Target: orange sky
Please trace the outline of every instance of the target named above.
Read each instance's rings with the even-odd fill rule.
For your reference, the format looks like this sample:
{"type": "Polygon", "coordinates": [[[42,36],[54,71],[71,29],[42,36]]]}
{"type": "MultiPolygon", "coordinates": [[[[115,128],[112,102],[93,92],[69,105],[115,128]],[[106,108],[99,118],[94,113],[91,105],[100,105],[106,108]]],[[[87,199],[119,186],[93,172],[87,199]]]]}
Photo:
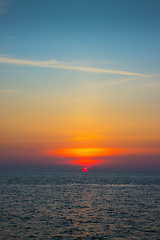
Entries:
{"type": "MultiPolygon", "coordinates": [[[[137,166],[138,171],[140,163],[143,171],[148,166],[160,171],[158,159],[160,155],[160,94],[159,68],[158,64],[159,58],[159,35],[159,13],[155,3],[150,3],[143,11],[143,17],[140,10],[143,4],[137,2],[137,7],[129,2],[121,5],[121,11],[115,9],[115,4],[110,1],[110,8],[105,0],[102,4],[96,3],[91,7],[90,1],[74,1],[76,12],[71,11],[69,15],[65,6],[66,0],[63,5],[60,1],[46,1],[44,10],[41,4],[32,3],[31,9],[29,1],[19,1],[16,6],[12,0],[0,7],[5,9],[0,12],[1,23],[0,30],[2,34],[0,56],[0,164],[28,164],[54,166],[58,166],[73,170],[85,164],[91,168],[111,166],[121,171],[121,166],[137,166]],[[57,10],[53,15],[50,6],[57,10]],[[42,9],[44,14],[42,19],[42,9]]],[[[67,1],[67,6],[73,7],[73,1],[67,1]]]]}

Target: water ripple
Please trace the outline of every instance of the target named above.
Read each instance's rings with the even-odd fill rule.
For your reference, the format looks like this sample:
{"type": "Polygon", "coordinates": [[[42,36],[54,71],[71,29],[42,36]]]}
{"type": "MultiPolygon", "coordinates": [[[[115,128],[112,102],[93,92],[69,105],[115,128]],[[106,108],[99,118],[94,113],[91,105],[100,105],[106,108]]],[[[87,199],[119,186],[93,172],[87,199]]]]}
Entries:
{"type": "Polygon", "coordinates": [[[103,174],[59,173],[1,173],[0,177],[1,179],[1,239],[88,239],[159,239],[160,233],[160,174],[103,174]]]}

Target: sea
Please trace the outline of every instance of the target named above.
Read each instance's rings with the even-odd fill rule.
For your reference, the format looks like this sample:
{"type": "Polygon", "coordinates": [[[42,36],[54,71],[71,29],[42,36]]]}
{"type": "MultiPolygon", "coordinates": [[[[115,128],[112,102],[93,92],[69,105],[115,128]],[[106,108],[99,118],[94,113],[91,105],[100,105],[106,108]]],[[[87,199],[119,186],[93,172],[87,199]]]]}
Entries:
{"type": "Polygon", "coordinates": [[[147,239],[151,240],[160,239],[160,173],[101,173],[81,172],[71,173],[39,172],[11,172],[0,172],[1,205],[0,206],[1,210],[0,239],[62,239],[76,240],[85,239],[119,239],[141,239],[139,240],[147,239]]]}

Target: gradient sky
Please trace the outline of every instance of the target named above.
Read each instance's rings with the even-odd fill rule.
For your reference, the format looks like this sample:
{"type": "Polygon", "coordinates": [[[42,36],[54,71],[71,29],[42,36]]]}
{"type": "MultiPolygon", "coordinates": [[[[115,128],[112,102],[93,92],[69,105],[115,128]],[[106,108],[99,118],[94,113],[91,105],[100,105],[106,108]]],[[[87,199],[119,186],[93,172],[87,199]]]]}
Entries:
{"type": "Polygon", "coordinates": [[[0,126],[0,165],[2,170],[23,169],[47,169],[69,171],[78,171],[85,167],[92,171],[160,171],[160,43],[160,0],[154,0],[56,0],[52,1],[48,0],[0,0],[0,103],[1,107],[0,126]]]}

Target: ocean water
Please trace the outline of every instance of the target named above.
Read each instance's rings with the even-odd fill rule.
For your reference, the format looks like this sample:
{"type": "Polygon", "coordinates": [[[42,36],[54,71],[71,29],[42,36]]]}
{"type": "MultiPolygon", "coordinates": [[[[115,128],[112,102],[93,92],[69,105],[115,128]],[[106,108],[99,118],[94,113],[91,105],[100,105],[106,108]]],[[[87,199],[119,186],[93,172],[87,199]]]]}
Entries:
{"type": "Polygon", "coordinates": [[[1,210],[0,239],[80,239],[143,239],[160,239],[160,174],[133,174],[115,173],[91,173],[0,173],[1,195],[1,210]]]}

